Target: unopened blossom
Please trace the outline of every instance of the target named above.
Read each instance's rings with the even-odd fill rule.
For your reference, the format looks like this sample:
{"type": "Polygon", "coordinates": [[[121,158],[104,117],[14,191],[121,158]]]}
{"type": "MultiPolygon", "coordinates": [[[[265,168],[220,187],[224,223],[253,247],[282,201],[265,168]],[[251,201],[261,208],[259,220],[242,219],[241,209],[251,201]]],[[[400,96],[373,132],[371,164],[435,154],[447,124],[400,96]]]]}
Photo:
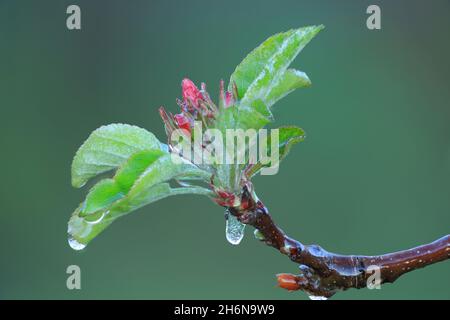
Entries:
{"type": "Polygon", "coordinates": [[[191,128],[189,120],[184,114],[181,113],[179,114],[174,115],[174,118],[176,123],[179,128],[185,130],[190,133],[191,132],[191,128]]]}
{"type": "Polygon", "coordinates": [[[182,80],[182,96],[185,103],[189,103],[190,102],[192,103],[194,108],[199,108],[199,101],[203,99],[202,95],[200,91],[197,87],[190,79],[186,78],[182,80]]]}
{"type": "Polygon", "coordinates": [[[234,101],[232,93],[227,91],[225,94],[225,107],[228,107],[234,104],[234,101]]]}

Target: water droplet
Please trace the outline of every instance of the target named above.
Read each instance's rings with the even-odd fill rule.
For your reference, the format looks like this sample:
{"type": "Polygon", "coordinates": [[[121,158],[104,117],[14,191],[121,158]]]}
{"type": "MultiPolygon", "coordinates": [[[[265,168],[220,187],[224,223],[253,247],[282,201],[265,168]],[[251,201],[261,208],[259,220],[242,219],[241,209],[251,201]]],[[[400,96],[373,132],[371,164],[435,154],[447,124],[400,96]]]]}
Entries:
{"type": "Polygon", "coordinates": [[[234,245],[238,245],[241,241],[243,239],[244,235],[245,224],[243,224],[234,216],[230,214],[226,214],[226,238],[228,242],[234,245]]]}
{"type": "Polygon", "coordinates": [[[86,216],[84,219],[86,223],[94,225],[94,224],[98,224],[98,223],[102,222],[105,217],[105,216],[109,214],[109,211],[102,211],[97,214],[86,216]]]}
{"type": "Polygon", "coordinates": [[[254,235],[257,240],[264,241],[265,239],[265,238],[261,231],[257,229],[254,230],[254,235]]]}
{"type": "Polygon", "coordinates": [[[79,242],[76,239],[69,235],[68,242],[71,248],[77,251],[83,250],[86,246],[86,245],[79,242]]]}
{"type": "Polygon", "coordinates": [[[309,295],[309,298],[312,300],[327,300],[328,298],[323,296],[319,296],[309,295]]]}

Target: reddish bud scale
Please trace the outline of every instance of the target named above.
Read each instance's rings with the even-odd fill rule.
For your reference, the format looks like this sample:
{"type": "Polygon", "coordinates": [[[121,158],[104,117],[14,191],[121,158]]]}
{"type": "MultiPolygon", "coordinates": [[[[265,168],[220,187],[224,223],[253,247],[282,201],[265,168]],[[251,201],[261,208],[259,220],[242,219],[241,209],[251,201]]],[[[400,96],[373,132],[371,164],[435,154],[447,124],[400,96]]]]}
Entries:
{"type": "Polygon", "coordinates": [[[219,196],[219,197],[227,199],[230,198],[234,198],[234,195],[231,193],[221,190],[216,190],[216,192],[219,196]]]}
{"type": "Polygon", "coordinates": [[[247,210],[250,206],[250,202],[249,199],[242,199],[241,201],[241,205],[240,205],[243,210],[247,210]]]}
{"type": "Polygon", "coordinates": [[[234,104],[233,97],[232,93],[227,91],[225,94],[225,106],[226,108],[234,104]]]}
{"type": "Polygon", "coordinates": [[[179,128],[184,130],[190,133],[191,131],[190,123],[186,116],[181,113],[175,115],[174,118],[179,128]]]}
{"type": "Polygon", "coordinates": [[[213,199],[213,201],[217,203],[219,206],[226,207],[230,207],[232,206],[234,202],[229,200],[225,201],[221,199],[213,199]]]}
{"type": "Polygon", "coordinates": [[[221,190],[216,189],[214,190],[218,197],[214,201],[221,206],[227,207],[231,207],[235,205],[235,195],[231,193],[221,190]]]}
{"type": "Polygon", "coordinates": [[[224,107],[225,107],[225,100],[224,85],[224,81],[222,80],[220,80],[219,91],[219,106],[224,107]]]}
{"type": "Polygon", "coordinates": [[[282,273],[277,275],[278,285],[282,288],[291,291],[299,290],[300,286],[295,275],[291,274],[286,274],[282,273]]]}
{"type": "Polygon", "coordinates": [[[164,108],[165,107],[160,107],[159,110],[160,115],[165,125],[166,132],[169,137],[170,135],[176,128],[174,120],[171,114],[167,114],[167,113],[164,108]]]}

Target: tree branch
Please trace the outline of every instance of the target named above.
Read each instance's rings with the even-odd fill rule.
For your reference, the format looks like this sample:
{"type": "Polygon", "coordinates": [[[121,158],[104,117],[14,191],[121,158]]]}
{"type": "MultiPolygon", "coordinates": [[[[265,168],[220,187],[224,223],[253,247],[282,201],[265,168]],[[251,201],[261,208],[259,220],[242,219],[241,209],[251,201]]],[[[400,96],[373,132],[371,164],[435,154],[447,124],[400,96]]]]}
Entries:
{"type": "Polygon", "coordinates": [[[450,258],[450,234],[430,243],[406,250],[377,256],[343,255],[331,253],[316,245],[305,245],[298,241],[287,236],[275,223],[267,209],[251,190],[251,186],[248,182],[243,188],[240,205],[236,207],[228,207],[229,212],[238,218],[242,223],[250,225],[257,229],[258,237],[263,242],[277,249],[299,265],[300,275],[284,274],[279,274],[278,279],[280,286],[289,290],[302,290],[313,296],[330,297],[340,290],[346,290],[350,288],[362,288],[367,286],[368,279],[374,272],[374,268],[379,269],[380,283],[393,283],[397,278],[406,273],[450,258]]]}

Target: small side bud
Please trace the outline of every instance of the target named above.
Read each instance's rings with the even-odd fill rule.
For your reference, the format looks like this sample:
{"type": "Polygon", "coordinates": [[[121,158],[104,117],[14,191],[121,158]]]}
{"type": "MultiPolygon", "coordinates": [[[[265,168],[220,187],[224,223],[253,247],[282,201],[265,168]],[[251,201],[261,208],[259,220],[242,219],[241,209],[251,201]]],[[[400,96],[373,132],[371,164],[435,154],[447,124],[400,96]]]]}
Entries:
{"type": "Polygon", "coordinates": [[[229,107],[233,105],[234,105],[234,99],[232,93],[227,91],[225,94],[225,108],[229,107]]]}
{"type": "Polygon", "coordinates": [[[265,238],[261,231],[257,229],[254,230],[254,235],[256,239],[260,241],[264,241],[265,239],[265,238]]]}
{"type": "Polygon", "coordinates": [[[300,286],[295,275],[282,273],[283,274],[277,274],[277,278],[279,287],[291,291],[299,290],[300,286]]]}

